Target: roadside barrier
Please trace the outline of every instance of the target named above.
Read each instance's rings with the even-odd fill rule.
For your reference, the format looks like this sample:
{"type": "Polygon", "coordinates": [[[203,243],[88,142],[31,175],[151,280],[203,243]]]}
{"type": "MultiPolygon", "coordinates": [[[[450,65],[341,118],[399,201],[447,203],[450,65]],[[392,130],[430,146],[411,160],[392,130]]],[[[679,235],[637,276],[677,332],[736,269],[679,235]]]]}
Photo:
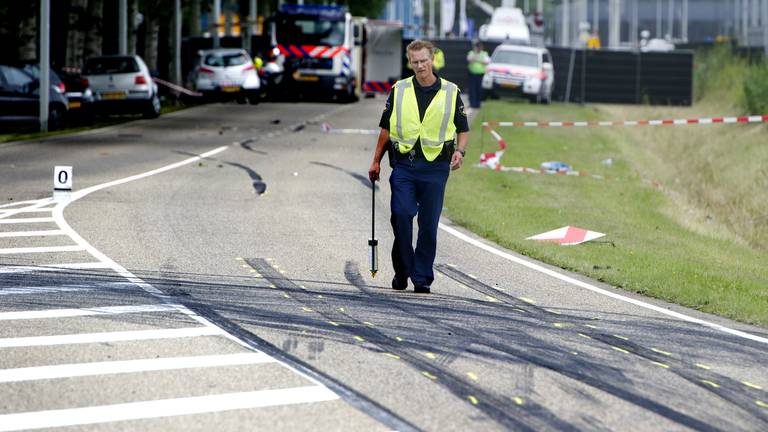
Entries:
{"type": "Polygon", "coordinates": [[[687,119],[667,119],[620,121],[578,121],[544,122],[513,121],[509,122],[495,121],[483,122],[482,127],[488,131],[496,140],[500,149],[494,152],[481,153],[478,167],[490,168],[499,171],[508,171],[535,174],[554,174],[574,176],[590,176],[594,178],[603,179],[604,177],[583,171],[563,170],[552,170],[523,167],[502,167],[500,160],[507,147],[506,142],[492,127],[554,128],[567,127],[603,127],[626,126],[674,126],[697,125],[726,124],[745,124],[768,123],[768,115],[752,115],[750,116],[718,117],[687,119]]]}

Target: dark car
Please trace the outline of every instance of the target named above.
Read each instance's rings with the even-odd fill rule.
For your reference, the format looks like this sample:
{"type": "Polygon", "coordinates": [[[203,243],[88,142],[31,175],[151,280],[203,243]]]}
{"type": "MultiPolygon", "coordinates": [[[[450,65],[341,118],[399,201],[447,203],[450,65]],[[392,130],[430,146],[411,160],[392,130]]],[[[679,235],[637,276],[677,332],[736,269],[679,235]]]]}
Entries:
{"type": "MultiPolygon", "coordinates": [[[[32,127],[39,121],[39,80],[18,67],[7,65],[0,65],[0,121],[4,126],[13,128],[32,127]]],[[[51,83],[49,90],[49,104],[48,127],[50,131],[60,128],[63,124],[64,117],[68,110],[68,101],[61,86],[51,83]]]]}
{"type": "Polygon", "coordinates": [[[65,94],[69,102],[69,118],[85,122],[90,122],[93,117],[94,96],[88,80],[78,73],[67,70],[61,70],[58,74],[65,86],[65,94]]]}

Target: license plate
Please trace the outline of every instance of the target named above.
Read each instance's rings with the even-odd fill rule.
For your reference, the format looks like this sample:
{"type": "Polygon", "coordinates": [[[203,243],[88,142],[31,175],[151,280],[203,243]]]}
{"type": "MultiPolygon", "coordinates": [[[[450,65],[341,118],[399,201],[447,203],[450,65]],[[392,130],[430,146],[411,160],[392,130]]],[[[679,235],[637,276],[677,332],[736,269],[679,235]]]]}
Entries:
{"type": "Polygon", "coordinates": [[[500,86],[504,88],[516,88],[520,86],[520,84],[516,83],[501,83],[500,86]]]}
{"type": "Polygon", "coordinates": [[[127,98],[124,92],[104,92],[106,93],[102,93],[102,99],[107,100],[119,100],[127,98]]]}
{"type": "Polygon", "coordinates": [[[81,102],[69,102],[68,106],[69,106],[70,109],[76,109],[81,107],[81,102]]]}
{"type": "Polygon", "coordinates": [[[239,86],[223,86],[222,89],[223,92],[228,92],[228,93],[241,91],[239,86]]]}

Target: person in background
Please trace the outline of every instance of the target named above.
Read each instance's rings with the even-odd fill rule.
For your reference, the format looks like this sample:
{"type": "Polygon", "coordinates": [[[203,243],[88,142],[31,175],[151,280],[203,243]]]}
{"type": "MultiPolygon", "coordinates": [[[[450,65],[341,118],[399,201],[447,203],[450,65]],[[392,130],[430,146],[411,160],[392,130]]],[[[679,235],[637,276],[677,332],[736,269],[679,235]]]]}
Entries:
{"type": "Polygon", "coordinates": [[[469,76],[469,85],[470,109],[479,109],[481,104],[482,80],[486,67],[490,62],[490,58],[487,52],[483,49],[482,45],[479,41],[475,41],[472,50],[468,52],[467,57],[469,76]]]}
{"type": "Polygon", "coordinates": [[[457,85],[437,76],[433,71],[434,47],[429,41],[415,40],[407,46],[407,55],[415,75],[396,82],[390,93],[379,124],[381,128],[372,162],[369,169],[369,179],[373,182],[379,180],[381,159],[388,150],[394,167],[389,179],[391,190],[391,222],[394,233],[392,258],[395,275],[392,281],[392,289],[405,290],[410,277],[416,293],[429,293],[434,279],[433,266],[436,254],[438,224],[443,205],[444,193],[450,170],[461,168],[468,139],[468,123],[457,85]],[[418,234],[415,251],[413,245],[413,219],[416,215],[418,222],[418,234]]]}

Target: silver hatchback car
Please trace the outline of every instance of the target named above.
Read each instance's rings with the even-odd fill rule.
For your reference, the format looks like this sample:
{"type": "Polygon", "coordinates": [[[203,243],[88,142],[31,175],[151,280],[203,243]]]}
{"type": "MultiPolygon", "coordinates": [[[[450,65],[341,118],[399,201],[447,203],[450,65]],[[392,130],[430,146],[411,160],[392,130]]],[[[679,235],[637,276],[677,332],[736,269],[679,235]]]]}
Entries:
{"type": "Polygon", "coordinates": [[[82,76],[87,79],[94,97],[94,112],[125,113],[140,113],[146,118],[155,118],[160,115],[161,105],[157,85],[154,81],[145,62],[137,55],[108,55],[92,57],[87,60],[82,71],[82,76]]]}
{"type": "Polygon", "coordinates": [[[253,61],[244,49],[220,48],[200,51],[194,66],[189,76],[191,87],[203,94],[205,98],[220,100],[229,100],[234,99],[241,103],[249,102],[254,105],[260,101],[261,83],[253,61]]]}

